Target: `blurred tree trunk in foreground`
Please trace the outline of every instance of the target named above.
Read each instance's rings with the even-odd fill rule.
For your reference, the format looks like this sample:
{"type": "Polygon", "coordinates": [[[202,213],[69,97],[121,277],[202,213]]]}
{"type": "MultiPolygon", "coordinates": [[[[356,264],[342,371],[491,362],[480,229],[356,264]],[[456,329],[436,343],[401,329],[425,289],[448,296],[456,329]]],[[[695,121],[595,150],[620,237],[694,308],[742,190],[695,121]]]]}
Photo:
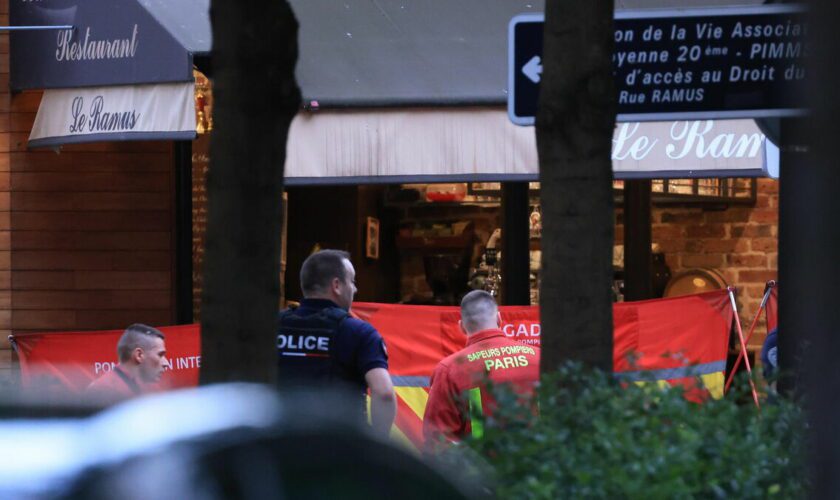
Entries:
{"type": "Polygon", "coordinates": [[[207,181],[208,213],[201,320],[202,334],[201,384],[231,381],[276,382],[275,322],[279,298],[279,273],[283,180],[287,136],[291,122],[299,107],[301,95],[293,76],[297,57],[297,22],[288,3],[282,0],[266,2],[212,0],[210,8],[213,42],[214,128],[207,181]]]}
{"type": "Polygon", "coordinates": [[[837,498],[840,486],[840,435],[837,431],[840,412],[837,396],[840,392],[840,336],[838,332],[840,317],[835,279],[840,273],[840,224],[836,219],[840,177],[837,146],[840,135],[840,67],[836,61],[840,44],[840,10],[835,0],[812,0],[810,4],[807,82],[805,92],[810,102],[811,114],[802,122],[792,124],[794,139],[787,144],[787,157],[794,159],[793,164],[782,163],[780,187],[780,222],[779,261],[780,280],[779,323],[779,359],[783,377],[779,382],[793,382],[794,393],[805,403],[811,434],[808,448],[813,485],[811,499],[837,498]]]}
{"type": "Polygon", "coordinates": [[[553,372],[564,360],[576,360],[607,371],[612,371],[613,335],[611,283],[613,278],[612,261],[614,226],[611,151],[616,109],[612,66],[614,5],[612,0],[562,1],[546,2],[540,105],[536,121],[536,132],[540,165],[541,203],[543,214],[542,253],[542,274],[540,296],[542,332],[542,374],[553,372]]]}

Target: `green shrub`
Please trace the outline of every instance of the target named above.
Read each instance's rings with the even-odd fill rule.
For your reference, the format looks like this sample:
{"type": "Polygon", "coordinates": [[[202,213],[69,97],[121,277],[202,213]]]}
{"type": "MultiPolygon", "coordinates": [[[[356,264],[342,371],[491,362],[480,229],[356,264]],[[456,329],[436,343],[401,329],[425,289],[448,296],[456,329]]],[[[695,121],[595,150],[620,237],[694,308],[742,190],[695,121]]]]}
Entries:
{"type": "Polygon", "coordinates": [[[492,389],[499,403],[499,411],[486,421],[483,439],[469,439],[445,460],[465,471],[489,466],[496,495],[500,498],[646,498],[797,498],[805,496],[807,484],[803,456],[805,428],[803,414],[797,406],[785,400],[763,405],[760,412],[751,404],[745,404],[734,395],[700,404],[686,401],[680,388],[661,389],[655,384],[621,384],[600,372],[588,372],[570,363],[539,387],[540,415],[515,403],[515,396],[499,387],[492,389]]]}

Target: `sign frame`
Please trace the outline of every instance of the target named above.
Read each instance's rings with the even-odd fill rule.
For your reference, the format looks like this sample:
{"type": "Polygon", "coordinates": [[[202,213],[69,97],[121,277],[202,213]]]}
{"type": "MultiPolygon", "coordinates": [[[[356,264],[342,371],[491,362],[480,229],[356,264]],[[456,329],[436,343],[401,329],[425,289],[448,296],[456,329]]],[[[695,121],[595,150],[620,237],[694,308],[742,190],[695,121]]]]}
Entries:
{"type": "MultiPolygon", "coordinates": [[[[695,17],[710,17],[770,14],[790,14],[803,13],[808,10],[801,4],[769,4],[752,6],[673,9],[656,9],[620,11],[615,14],[614,19],[658,19],[674,17],[690,18],[695,17]]],[[[648,113],[617,113],[616,122],[669,121],[750,118],[795,117],[807,115],[807,111],[799,108],[784,108],[780,109],[764,109],[717,111],[668,112],[648,113]]],[[[514,66],[516,41],[514,37],[516,24],[525,23],[544,22],[544,14],[522,14],[513,17],[508,26],[508,95],[507,104],[509,117],[514,124],[524,126],[534,125],[535,117],[515,115],[514,106],[516,98],[515,74],[517,70],[514,66]]]]}

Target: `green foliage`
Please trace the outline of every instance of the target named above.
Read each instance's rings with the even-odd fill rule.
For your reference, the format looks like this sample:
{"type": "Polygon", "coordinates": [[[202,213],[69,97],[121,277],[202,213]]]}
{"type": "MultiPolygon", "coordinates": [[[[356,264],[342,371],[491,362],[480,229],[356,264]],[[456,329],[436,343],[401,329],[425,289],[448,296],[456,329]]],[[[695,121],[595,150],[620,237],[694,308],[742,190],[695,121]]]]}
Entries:
{"type": "Polygon", "coordinates": [[[464,471],[491,468],[498,498],[645,498],[798,498],[805,495],[807,484],[803,454],[806,427],[801,409],[784,399],[763,405],[760,412],[737,395],[698,404],[686,400],[680,388],[661,389],[655,384],[622,384],[601,372],[589,372],[572,363],[544,381],[539,390],[540,416],[516,403],[515,395],[499,387],[493,389],[500,408],[486,421],[484,439],[468,439],[460,451],[451,452],[448,461],[457,460],[464,471]],[[477,456],[483,457],[484,465],[477,465],[477,456]]]}

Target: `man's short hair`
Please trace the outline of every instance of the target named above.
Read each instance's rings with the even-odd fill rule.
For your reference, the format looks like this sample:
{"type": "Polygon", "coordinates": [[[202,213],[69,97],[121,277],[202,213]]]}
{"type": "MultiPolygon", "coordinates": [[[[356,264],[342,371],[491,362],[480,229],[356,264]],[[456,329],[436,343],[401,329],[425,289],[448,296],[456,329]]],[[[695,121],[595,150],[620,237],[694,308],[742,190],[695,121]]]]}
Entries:
{"type": "Polygon", "coordinates": [[[346,270],[344,260],[350,260],[350,254],[344,251],[327,249],[319,251],[310,255],[304,262],[301,268],[300,275],[301,290],[305,296],[318,293],[322,293],[328,290],[331,283],[334,278],[338,278],[342,281],[346,279],[346,270]]]}
{"type": "Polygon", "coordinates": [[[160,330],[144,324],[136,323],[126,328],[119,340],[117,346],[118,357],[121,362],[130,359],[132,352],[139,347],[145,350],[150,349],[153,344],[154,338],[166,339],[164,335],[160,330]]]}
{"type": "Polygon", "coordinates": [[[491,328],[496,325],[496,316],[498,312],[498,307],[496,301],[490,293],[482,290],[473,290],[465,295],[461,302],[461,321],[463,327],[469,334],[487,328],[491,328]]]}

